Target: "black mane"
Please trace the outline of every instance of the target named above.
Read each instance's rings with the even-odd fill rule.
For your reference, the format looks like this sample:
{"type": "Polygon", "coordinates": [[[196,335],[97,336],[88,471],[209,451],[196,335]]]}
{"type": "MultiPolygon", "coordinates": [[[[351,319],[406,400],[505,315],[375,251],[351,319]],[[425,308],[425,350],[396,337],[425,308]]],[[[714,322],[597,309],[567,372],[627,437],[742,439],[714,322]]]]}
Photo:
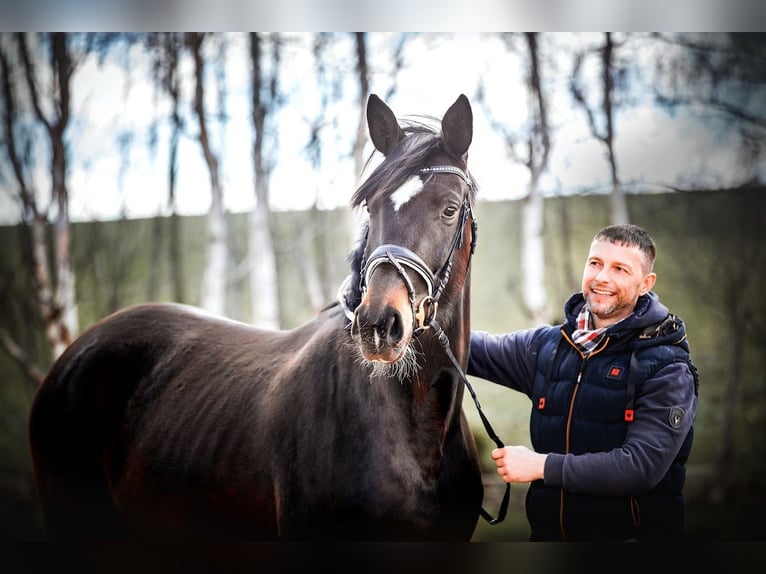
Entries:
{"type": "Polygon", "coordinates": [[[350,309],[354,309],[361,303],[361,270],[362,268],[369,224],[365,223],[363,226],[361,235],[354,250],[350,252],[347,258],[350,264],[351,274],[343,297],[345,298],[346,304],[350,309]]]}

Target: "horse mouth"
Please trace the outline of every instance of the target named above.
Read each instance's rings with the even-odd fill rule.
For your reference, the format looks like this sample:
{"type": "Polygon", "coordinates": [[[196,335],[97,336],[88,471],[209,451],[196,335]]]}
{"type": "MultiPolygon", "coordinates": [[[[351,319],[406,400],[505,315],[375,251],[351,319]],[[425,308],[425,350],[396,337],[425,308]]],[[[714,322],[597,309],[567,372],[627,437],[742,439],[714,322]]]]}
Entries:
{"type": "Polygon", "coordinates": [[[392,379],[404,382],[411,379],[419,370],[418,353],[411,344],[400,347],[395,350],[389,349],[387,353],[367,352],[362,344],[358,341],[353,347],[359,363],[370,368],[370,379],[392,379]]]}
{"type": "Polygon", "coordinates": [[[360,351],[363,358],[366,362],[375,363],[379,363],[385,365],[390,365],[398,362],[404,358],[408,349],[408,345],[404,345],[392,347],[380,347],[373,342],[369,342],[365,340],[358,341],[360,351]]]}

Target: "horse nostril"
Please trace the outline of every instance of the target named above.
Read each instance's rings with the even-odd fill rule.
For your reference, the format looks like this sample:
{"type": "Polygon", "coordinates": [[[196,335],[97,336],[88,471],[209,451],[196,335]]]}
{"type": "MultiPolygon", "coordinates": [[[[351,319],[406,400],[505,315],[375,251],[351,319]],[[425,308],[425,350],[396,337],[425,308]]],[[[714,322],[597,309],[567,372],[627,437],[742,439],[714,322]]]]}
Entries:
{"type": "Polygon", "coordinates": [[[385,324],[385,332],[383,335],[385,340],[390,344],[398,343],[403,338],[403,331],[401,318],[399,313],[395,310],[391,310],[385,324]]]}

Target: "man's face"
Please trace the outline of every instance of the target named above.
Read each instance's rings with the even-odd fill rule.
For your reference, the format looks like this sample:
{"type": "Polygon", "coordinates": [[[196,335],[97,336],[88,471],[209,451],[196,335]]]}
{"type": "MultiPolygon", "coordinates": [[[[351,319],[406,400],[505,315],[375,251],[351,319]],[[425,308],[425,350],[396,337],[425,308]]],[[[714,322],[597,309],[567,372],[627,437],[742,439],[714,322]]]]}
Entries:
{"type": "Polygon", "coordinates": [[[591,245],[590,251],[584,268],[582,282],[582,292],[586,301],[589,305],[595,328],[600,328],[613,324],[629,315],[633,310],[639,297],[651,290],[656,280],[656,274],[650,273],[645,275],[642,267],[643,257],[638,247],[622,245],[596,239],[591,245]]]}

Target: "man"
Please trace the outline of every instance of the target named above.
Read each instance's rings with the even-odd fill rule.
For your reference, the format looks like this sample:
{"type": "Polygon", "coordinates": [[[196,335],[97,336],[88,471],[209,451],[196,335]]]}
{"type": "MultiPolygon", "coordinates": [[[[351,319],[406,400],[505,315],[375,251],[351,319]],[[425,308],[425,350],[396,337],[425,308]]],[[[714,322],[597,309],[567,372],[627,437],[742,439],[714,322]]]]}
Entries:
{"type": "Polygon", "coordinates": [[[566,303],[564,325],[539,327],[500,335],[472,332],[468,373],[525,393],[532,401],[530,428],[533,451],[523,446],[508,446],[491,452],[499,473],[506,482],[530,482],[525,508],[531,529],[530,540],[607,540],[676,539],[683,536],[685,463],[691,450],[699,379],[690,358],[684,323],[669,312],[652,290],[656,282],[654,242],[644,229],[634,225],[616,225],[601,230],[592,241],[582,277],[582,292],[572,295],[566,303]]]}

